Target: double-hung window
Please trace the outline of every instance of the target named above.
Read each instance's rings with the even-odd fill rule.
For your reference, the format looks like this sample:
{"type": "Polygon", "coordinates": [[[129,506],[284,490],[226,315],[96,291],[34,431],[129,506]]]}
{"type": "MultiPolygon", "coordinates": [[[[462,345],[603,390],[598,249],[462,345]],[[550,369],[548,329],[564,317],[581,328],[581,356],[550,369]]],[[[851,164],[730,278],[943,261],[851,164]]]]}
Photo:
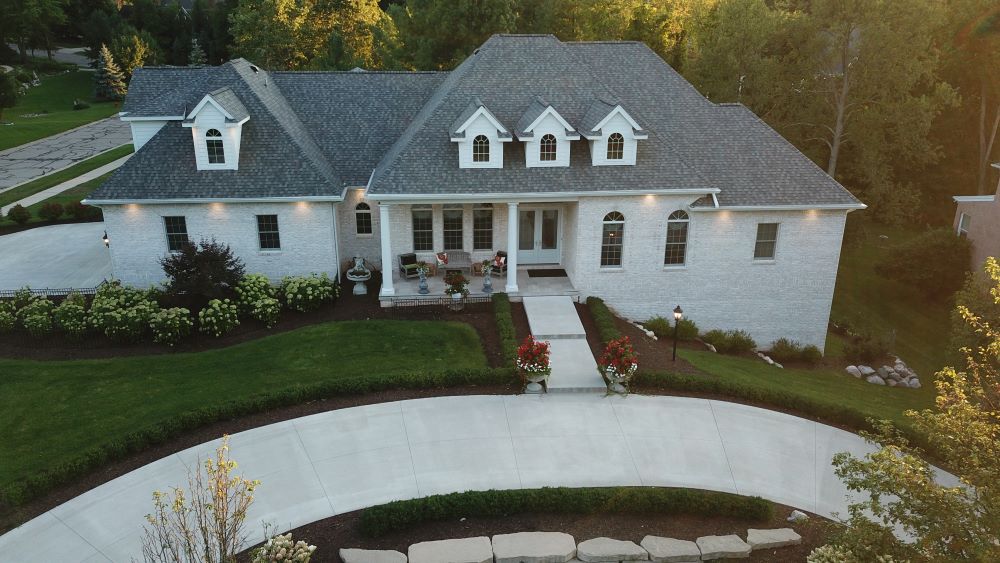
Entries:
{"type": "Polygon", "coordinates": [[[623,243],[624,227],[625,218],[620,212],[614,211],[605,216],[603,221],[601,255],[600,267],[618,267],[622,266],[623,243]]]}
{"type": "Polygon", "coordinates": [[[415,206],[411,207],[411,212],[413,239],[413,251],[433,251],[433,214],[431,206],[415,206]]]}
{"type": "Polygon", "coordinates": [[[688,214],[682,210],[677,210],[668,217],[665,255],[664,264],[667,266],[683,266],[686,261],[686,247],[688,234],[689,218],[688,214]]]}
{"type": "Polygon", "coordinates": [[[257,223],[259,243],[260,250],[281,250],[278,220],[278,215],[256,215],[257,223]]]}
{"type": "Polygon", "coordinates": [[[164,222],[168,251],[175,252],[182,250],[185,245],[189,243],[189,239],[186,224],[186,218],[183,216],[163,216],[164,222]]]}
{"type": "Polygon", "coordinates": [[[209,129],[206,133],[206,147],[209,164],[225,164],[225,157],[222,136],[219,130],[215,129],[209,129]]]}
{"type": "Polygon", "coordinates": [[[754,260],[774,260],[776,253],[776,247],[779,223],[758,223],[754,254],[754,260]]]}
{"type": "Polygon", "coordinates": [[[464,233],[463,224],[463,207],[459,204],[444,205],[442,214],[443,216],[443,228],[444,250],[462,250],[464,233]]]}
{"type": "Polygon", "coordinates": [[[370,235],[373,233],[372,218],[372,212],[369,204],[362,202],[357,204],[356,209],[356,235],[370,235]]]}
{"type": "Polygon", "coordinates": [[[473,211],[473,250],[493,250],[493,206],[489,203],[485,203],[476,205],[473,211]]]}

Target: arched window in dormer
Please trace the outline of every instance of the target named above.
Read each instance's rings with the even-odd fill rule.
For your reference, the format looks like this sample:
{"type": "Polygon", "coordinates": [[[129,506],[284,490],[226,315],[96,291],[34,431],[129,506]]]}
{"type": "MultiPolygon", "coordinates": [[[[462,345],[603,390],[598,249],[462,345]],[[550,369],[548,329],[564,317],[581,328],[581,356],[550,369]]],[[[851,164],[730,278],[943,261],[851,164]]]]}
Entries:
{"type": "Polygon", "coordinates": [[[625,219],[622,213],[616,211],[612,211],[605,216],[603,222],[601,256],[600,267],[620,267],[622,264],[624,225],[625,219]]]}
{"type": "Polygon", "coordinates": [[[557,141],[554,135],[550,134],[546,134],[541,138],[539,147],[539,157],[540,161],[555,161],[557,154],[557,141]]]}
{"type": "Polygon", "coordinates": [[[362,202],[357,204],[356,209],[356,235],[371,235],[373,231],[372,224],[372,212],[369,204],[362,202]]]}
{"type": "Polygon", "coordinates": [[[684,210],[676,210],[668,217],[665,256],[664,264],[667,266],[684,266],[686,259],[686,245],[688,236],[689,216],[684,210]]]}
{"type": "Polygon", "coordinates": [[[209,129],[206,133],[206,147],[209,164],[225,164],[225,156],[221,132],[216,129],[209,129]]]}
{"type": "Polygon", "coordinates": [[[490,158],[490,140],[484,135],[477,135],[473,141],[472,150],[473,162],[489,162],[490,158]]]}
{"type": "Polygon", "coordinates": [[[620,160],[624,158],[624,138],[622,134],[618,133],[613,133],[608,137],[607,146],[607,160],[620,160]]]}

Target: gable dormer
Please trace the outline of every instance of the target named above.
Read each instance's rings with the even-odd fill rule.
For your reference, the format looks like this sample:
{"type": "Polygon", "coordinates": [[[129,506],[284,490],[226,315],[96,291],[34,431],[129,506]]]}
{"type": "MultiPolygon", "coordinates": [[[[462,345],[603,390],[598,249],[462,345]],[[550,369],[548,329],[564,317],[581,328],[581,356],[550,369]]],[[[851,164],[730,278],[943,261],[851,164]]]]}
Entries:
{"type": "Polygon", "coordinates": [[[243,104],[230,88],[223,88],[214,91],[205,96],[184,119],[183,126],[191,129],[197,170],[234,170],[238,169],[242,127],[249,119],[249,115],[243,104]]]}
{"type": "Polygon", "coordinates": [[[570,143],[575,140],[579,140],[580,136],[576,131],[559,113],[554,107],[537,96],[514,128],[518,139],[525,143],[525,167],[568,167],[570,163],[570,143]]]}
{"type": "Polygon", "coordinates": [[[450,133],[451,141],[457,143],[459,151],[459,168],[503,168],[503,143],[513,140],[511,133],[477,97],[472,101],[455,122],[450,133]]]}
{"type": "Polygon", "coordinates": [[[581,131],[590,143],[593,166],[635,165],[638,145],[638,141],[648,139],[648,134],[638,123],[621,105],[597,99],[590,107],[584,116],[581,131]]]}

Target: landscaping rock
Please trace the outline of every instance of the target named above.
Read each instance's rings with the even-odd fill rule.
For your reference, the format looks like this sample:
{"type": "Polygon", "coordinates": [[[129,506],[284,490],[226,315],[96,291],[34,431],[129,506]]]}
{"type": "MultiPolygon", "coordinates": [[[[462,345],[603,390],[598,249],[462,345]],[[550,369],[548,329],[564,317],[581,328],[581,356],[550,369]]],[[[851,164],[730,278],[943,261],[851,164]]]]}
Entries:
{"type": "Polygon", "coordinates": [[[495,535],[492,539],[492,546],[496,563],[565,563],[573,559],[576,555],[576,542],[571,535],[559,532],[522,532],[518,533],[495,535]]]}
{"type": "Polygon", "coordinates": [[[921,387],[921,384],[918,378],[915,377],[911,379],[909,383],[909,387],[912,388],[917,389],[921,387]]]}
{"type": "Polygon", "coordinates": [[[493,561],[493,552],[489,537],[478,537],[423,542],[410,545],[408,551],[409,563],[489,563],[493,561]]]}
{"type": "Polygon", "coordinates": [[[392,550],[373,550],[348,548],[346,549],[340,549],[339,553],[343,563],[407,563],[407,557],[403,553],[392,550]]]}
{"type": "Polygon", "coordinates": [[[770,549],[800,544],[802,540],[800,535],[790,528],[781,528],[779,529],[748,529],[747,534],[747,543],[751,546],[751,550],[770,549]]]}
{"type": "Polygon", "coordinates": [[[888,386],[893,387],[897,386],[898,384],[897,380],[892,379],[888,379],[884,381],[888,386]]]}
{"type": "Polygon", "coordinates": [[[862,374],[858,367],[852,365],[846,367],[846,372],[856,378],[861,378],[862,374]]]}
{"type": "Polygon", "coordinates": [[[651,560],[655,562],[670,563],[685,563],[701,561],[701,552],[695,542],[684,540],[646,535],[640,544],[649,554],[651,560]]]}
{"type": "Polygon", "coordinates": [[[888,378],[890,375],[889,369],[885,366],[881,366],[883,367],[878,368],[877,372],[880,377],[884,378],[888,378]]]}
{"type": "Polygon", "coordinates": [[[735,535],[727,535],[725,536],[706,536],[697,538],[696,543],[702,554],[702,560],[726,559],[731,558],[745,558],[749,557],[751,550],[751,546],[735,535]]]}
{"type": "Polygon", "coordinates": [[[799,522],[808,520],[809,516],[805,513],[799,510],[793,510],[790,514],[790,516],[786,519],[790,522],[799,522]]]}
{"type": "Polygon", "coordinates": [[[777,362],[774,362],[773,365],[778,368],[783,369],[783,365],[777,362]]]}
{"type": "Polygon", "coordinates": [[[633,542],[600,537],[581,542],[577,547],[577,558],[582,561],[591,563],[600,562],[611,562],[641,560],[648,560],[648,553],[643,548],[633,542]]]}
{"type": "Polygon", "coordinates": [[[876,374],[874,375],[870,375],[866,377],[866,381],[873,384],[878,385],[886,385],[885,380],[876,374]]]}
{"type": "Polygon", "coordinates": [[[863,376],[867,377],[876,373],[874,369],[869,366],[863,365],[859,365],[858,368],[863,376]]]}

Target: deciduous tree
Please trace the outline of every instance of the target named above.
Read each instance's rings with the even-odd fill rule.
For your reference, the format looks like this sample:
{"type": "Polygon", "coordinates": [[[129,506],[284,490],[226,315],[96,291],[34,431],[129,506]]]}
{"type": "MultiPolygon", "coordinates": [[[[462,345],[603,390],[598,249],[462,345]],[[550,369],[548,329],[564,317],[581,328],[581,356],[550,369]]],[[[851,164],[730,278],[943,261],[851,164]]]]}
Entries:
{"type": "Polygon", "coordinates": [[[0,123],[2,123],[3,112],[4,108],[11,108],[15,106],[20,96],[19,84],[14,77],[13,72],[0,73],[0,123]]]}

